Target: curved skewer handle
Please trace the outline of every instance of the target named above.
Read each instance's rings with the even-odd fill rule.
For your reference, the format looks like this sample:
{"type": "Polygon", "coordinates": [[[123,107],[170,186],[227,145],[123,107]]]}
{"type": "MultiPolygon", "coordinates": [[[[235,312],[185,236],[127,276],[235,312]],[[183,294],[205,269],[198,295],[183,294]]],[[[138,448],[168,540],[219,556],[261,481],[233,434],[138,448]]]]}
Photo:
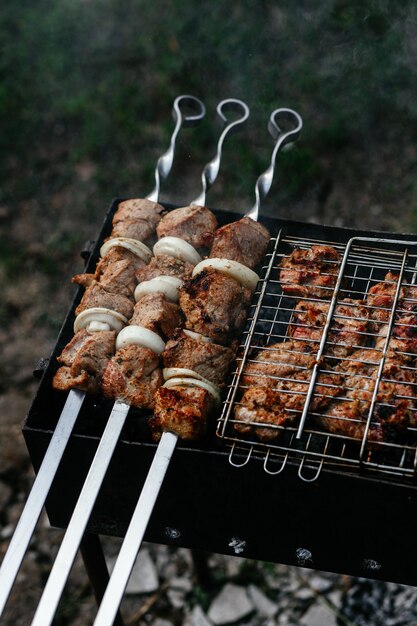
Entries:
{"type": "Polygon", "coordinates": [[[206,196],[208,190],[217,178],[220,168],[220,164],[222,153],[223,143],[226,137],[232,130],[236,130],[238,126],[242,124],[248,119],[250,112],[249,107],[241,100],[230,98],[221,101],[218,105],[216,110],[224,125],[227,124],[222,132],[218,141],[216,154],[213,159],[206,164],[202,173],[202,193],[189,204],[194,205],[205,206],[206,196]],[[227,118],[224,112],[226,108],[235,110],[240,113],[240,117],[231,122],[227,123],[227,118]]]}
{"type": "Polygon", "coordinates": [[[268,130],[276,142],[272,155],[270,165],[265,172],[260,175],[256,183],[255,190],[256,201],[253,207],[245,215],[257,222],[261,203],[269,192],[271,187],[274,175],[276,157],[280,150],[285,146],[296,141],[300,134],[302,129],[303,123],[301,116],[293,110],[285,108],[279,108],[272,112],[268,125],[268,130]],[[279,117],[285,118],[294,126],[286,131],[282,130],[278,124],[279,117]]]}
{"type": "Polygon", "coordinates": [[[172,167],[175,149],[176,140],[179,132],[182,126],[189,126],[195,124],[204,118],[206,111],[205,106],[201,100],[191,95],[181,95],[176,98],[173,105],[172,113],[176,123],[171,138],[170,145],[167,151],[162,155],[158,159],[155,171],[155,186],[153,190],[146,198],[154,202],[159,201],[160,187],[161,181],[167,177],[172,167]],[[194,114],[184,114],[181,109],[185,103],[196,108],[197,112],[194,114]]]}

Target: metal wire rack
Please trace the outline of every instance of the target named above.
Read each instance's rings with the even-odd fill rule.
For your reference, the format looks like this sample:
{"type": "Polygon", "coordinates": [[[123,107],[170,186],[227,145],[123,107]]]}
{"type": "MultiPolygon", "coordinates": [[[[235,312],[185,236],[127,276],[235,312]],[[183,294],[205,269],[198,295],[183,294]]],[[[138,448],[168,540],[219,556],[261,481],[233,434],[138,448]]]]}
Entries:
{"type": "Polygon", "coordinates": [[[232,465],[245,465],[254,454],[264,455],[264,470],[271,474],[281,473],[288,462],[297,462],[299,477],[307,482],[316,480],[323,468],[330,467],[357,473],[368,473],[381,477],[413,480],[416,474],[417,458],[417,376],[416,371],[417,325],[416,242],[356,236],[343,243],[287,235],[281,230],[271,244],[226,392],[222,412],[218,421],[217,433],[231,448],[229,459],[232,465]],[[330,246],[337,252],[337,260],[329,260],[320,271],[323,285],[321,289],[308,287],[312,275],[305,266],[295,271],[306,271],[306,289],[288,289],[281,269],[294,251],[315,251],[317,246],[330,246]],[[266,389],[266,404],[276,397],[279,409],[270,404],[247,411],[248,388],[266,389]],[[282,347],[287,347],[284,362],[290,353],[301,352],[301,359],[290,374],[283,373],[282,347]],[[306,365],[306,351],[315,358],[306,365]],[[312,322],[309,311],[314,313],[312,322]]]}

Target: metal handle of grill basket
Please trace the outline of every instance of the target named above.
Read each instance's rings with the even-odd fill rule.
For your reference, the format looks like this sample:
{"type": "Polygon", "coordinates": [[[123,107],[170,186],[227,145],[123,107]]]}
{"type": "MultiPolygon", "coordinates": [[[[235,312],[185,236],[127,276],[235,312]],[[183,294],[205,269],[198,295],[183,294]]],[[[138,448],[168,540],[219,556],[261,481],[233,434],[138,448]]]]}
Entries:
{"type": "MultiPolygon", "coordinates": [[[[30,493],[0,568],[0,616],[1,616],[39,518],[43,507],[82,405],[86,394],[77,390],[70,391],[30,493]]],[[[187,95],[183,95],[176,98],[173,105],[173,115],[176,122],[169,148],[158,160],[155,174],[156,184],[155,189],[146,197],[154,202],[158,201],[160,188],[160,181],[167,177],[172,167],[174,155],[176,139],[181,128],[184,124],[189,125],[201,120],[205,114],[205,106],[197,97],[187,95]],[[180,108],[186,103],[190,104],[197,108],[197,113],[185,115],[180,108]]]]}

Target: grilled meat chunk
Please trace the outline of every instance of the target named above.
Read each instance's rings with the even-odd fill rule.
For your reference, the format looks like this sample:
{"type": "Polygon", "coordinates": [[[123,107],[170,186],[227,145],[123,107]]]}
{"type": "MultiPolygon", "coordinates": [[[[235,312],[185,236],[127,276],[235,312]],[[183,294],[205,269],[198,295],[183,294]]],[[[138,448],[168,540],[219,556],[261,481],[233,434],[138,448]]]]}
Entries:
{"type": "Polygon", "coordinates": [[[173,388],[161,387],[156,394],[154,414],[149,423],[154,441],[159,440],[164,431],[176,433],[182,440],[199,440],[206,434],[209,417],[213,409],[213,400],[209,392],[202,388],[181,386],[173,388]]]}
{"type": "Polygon", "coordinates": [[[156,333],[164,339],[170,337],[181,322],[182,318],[180,309],[178,305],[168,301],[163,293],[150,293],[141,298],[135,306],[132,317],[128,323],[144,327],[156,333]]]}
{"type": "Polygon", "coordinates": [[[231,348],[214,343],[209,343],[202,340],[191,337],[179,329],[174,335],[166,344],[165,349],[162,355],[163,363],[165,368],[181,368],[190,369],[194,371],[211,382],[219,386],[224,384],[232,361],[234,356],[234,352],[231,348]]]}
{"type": "Polygon", "coordinates": [[[253,269],[260,264],[266,252],[270,237],[268,230],[261,224],[247,217],[245,217],[240,220],[223,226],[216,231],[210,253],[210,256],[214,258],[224,258],[236,261],[253,269]]]}
{"type": "MultiPolygon", "coordinates": [[[[317,423],[328,432],[350,438],[361,439],[365,436],[366,426],[377,379],[381,355],[379,351],[371,349],[363,349],[355,352],[350,359],[341,363],[337,369],[344,376],[344,396],[332,402],[324,414],[315,417],[317,423]]],[[[405,365],[404,361],[399,356],[389,357],[383,367],[381,380],[378,387],[367,439],[371,442],[397,441],[408,426],[416,426],[416,383],[414,374],[405,365]]]]}
{"type": "Polygon", "coordinates": [[[341,256],[336,249],[331,246],[323,245],[312,245],[311,248],[305,249],[295,248],[290,255],[283,258],[280,264],[280,272],[279,277],[282,289],[287,295],[311,298],[330,298],[335,285],[339,271],[341,256]]]}
{"type": "Polygon", "coordinates": [[[55,389],[66,391],[74,388],[94,394],[99,393],[103,373],[109,360],[114,353],[116,332],[112,331],[89,332],[85,328],[74,335],[72,339],[66,346],[57,360],[62,365],[55,374],[52,384],[55,389]]]}
{"type": "MultiPolygon", "coordinates": [[[[235,429],[242,434],[255,434],[262,442],[277,438],[282,432],[283,427],[297,424],[304,407],[311,379],[312,369],[315,362],[314,349],[310,343],[296,341],[283,342],[264,349],[245,367],[242,379],[243,385],[247,386],[240,401],[235,408],[235,429]]],[[[318,375],[310,406],[310,411],[323,411],[341,390],[341,376],[327,372],[323,372],[318,375]]]]}
{"type": "Polygon", "coordinates": [[[165,215],[157,226],[158,239],[167,236],[173,236],[184,240],[196,248],[210,247],[213,239],[214,232],[217,227],[217,220],[213,213],[207,208],[202,206],[193,205],[180,208],[170,212],[165,215]]]}
{"type": "Polygon", "coordinates": [[[120,203],[113,219],[112,237],[125,237],[138,240],[148,245],[152,243],[156,227],[165,211],[164,207],[147,199],[130,199],[120,203]]]}
{"type": "Polygon", "coordinates": [[[180,290],[180,305],[186,317],[186,328],[202,334],[213,339],[219,343],[228,343],[242,328],[246,319],[246,311],[251,299],[251,291],[233,279],[212,268],[206,268],[184,283],[180,290]]]}
{"type": "Polygon", "coordinates": [[[190,277],[194,266],[192,264],[173,257],[168,255],[158,255],[153,257],[148,265],[140,268],[136,271],[136,278],[138,282],[146,281],[163,275],[176,277],[182,280],[190,277]]]}
{"type": "Polygon", "coordinates": [[[125,248],[119,247],[113,247],[109,251],[98,263],[94,273],[83,273],[76,275],[72,278],[72,282],[84,286],[86,289],[94,281],[99,282],[108,290],[123,293],[126,295],[132,294],[136,285],[135,272],[141,268],[146,266],[145,262],[136,255],[125,248]]]}
{"type": "MultiPolygon", "coordinates": [[[[324,356],[329,355],[338,358],[343,358],[362,345],[367,339],[369,331],[369,310],[362,301],[345,298],[336,305],[327,337],[327,341],[324,350],[324,356]]],[[[288,335],[294,339],[299,339],[313,342],[318,347],[328,315],[329,303],[305,300],[298,303],[294,309],[288,331],[288,335]]]]}
{"type": "Polygon", "coordinates": [[[163,383],[162,371],[159,366],[160,359],[153,351],[138,345],[131,344],[123,348],[119,349],[109,361],[105,369],[102,380],[102,392],[105,397],[122,400],[133,406],[143,408],[153,408],[156,392],[163,383]]]}
{"type": "Polygon", "coordinates": [[[133,297],[128,297],[125,295],[115,292],[111,292],[104,288],[100,283],[94,281],[86,290],[78,306],[75,311],[76,315],[82,312],[83,310],[95,307],[102,307],[110,309],[122,314],[128,319],[131,317],[133,311],[134,305],[133,297]]]}
{"type": "MultiPolygon", "coordinates": [[[[391,272],[387,272],[384,280],[373,285],[369,290],[366,297],[366,302],[369,307],[371,307],[371,316],[374,321],[379,323],[383,323],[389,320],[394,302],[399,276],[391,272]]],[[[403,299],[407,294],[407,288],[405,284],[400,289],[399,299],[403,299]]]]}

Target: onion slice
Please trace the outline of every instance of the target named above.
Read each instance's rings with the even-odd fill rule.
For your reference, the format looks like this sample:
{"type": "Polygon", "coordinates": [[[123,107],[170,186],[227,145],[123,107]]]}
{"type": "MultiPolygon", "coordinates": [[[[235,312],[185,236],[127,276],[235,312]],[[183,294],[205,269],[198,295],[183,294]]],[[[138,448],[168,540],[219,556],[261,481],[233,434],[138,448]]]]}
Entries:
{"type": "Polygon", "coordinates": [[[214,343],[213,339],[212,339],[194,331],[189,330],[187,329],[183,329],[183,332],[191,338],[197,341],[202,341],[206,343],[214,343]]]}
{"type": "Polygon", "coordinates": [[[198,387],[204,389],[209,392],[209,393],[218,404],[221,400],[219,389],[213,384],[206,380],[201,380],[197,378],[193,377],[174,377],[166,381],[162,386],[166,388],[185,387],[198,387]]]}
{"type": "Polygon", "coordinates": [[[149,263],[152,257],[152,251],[144,244],[138,240],[130,238],[122,237],[115,237],[103,243],[100,249],[100,254],[102,258],[108,253],[111,248],[116,247],[122,247],[128,250],[133,253],[140,258],[147,264],[149,263]]]}
{"type": "Polygon", "coordinates": [[[165,254],[163,255],[168,255],[190,263],[194,265],[198,264],[202,259],[202,258],[194,247],[184,240],[176,237],[167,236],[160,239],[153,247],[153,252],[155,256],[165,254]]]}
{"type": "Polygon", "coordinates": [[[119,333],[128,322],[127,318],[120,313],[110,309],[101,307],[93,307],[83,310],[76,318],[74,324],[74,334],[84,328],[92,332],[96,332],[102,330],[114,330],[119,333]]]}
{"type": "Polygon", "coordinates": [[[135,325],[128,325],[121,330],[117,336],[116,341],[116,350],[118,350],[132,344],[138,345],[149,349],[159,355],[164,351],[165,343],[158,334],[144,327],[135,325]]]}
{"type": "Polygon", "coordinates": [[[139,283],[136,288],[134,294],[135,300],[138,301],[144,296],[150,293],[163,293],[166,297],[166,298],[172,302],[179,302],[179,293],[178,291],[181,286],[183,281],[176,277],[162,275],[149,280],[139,283]]]}
{"type": "Polygon", "coordinates": [[[254,291],[260,279],[257,273],[239,262],[223,258],[207,258],[194,267],[192,274],[194,276],[206,268],[213,268],[234,279],[244,286],[249,288],[254,291]]]}
{"type": "Polygon", "coordinates": [[[179,367],[172,367],[170,368],[163,368],[163,375],[165,381],[166,381],[172,378],[179,377],[183,378],[186,377],[194,378],[210,383],[210,381],[199,374],[193,370],[179,367]]]}

